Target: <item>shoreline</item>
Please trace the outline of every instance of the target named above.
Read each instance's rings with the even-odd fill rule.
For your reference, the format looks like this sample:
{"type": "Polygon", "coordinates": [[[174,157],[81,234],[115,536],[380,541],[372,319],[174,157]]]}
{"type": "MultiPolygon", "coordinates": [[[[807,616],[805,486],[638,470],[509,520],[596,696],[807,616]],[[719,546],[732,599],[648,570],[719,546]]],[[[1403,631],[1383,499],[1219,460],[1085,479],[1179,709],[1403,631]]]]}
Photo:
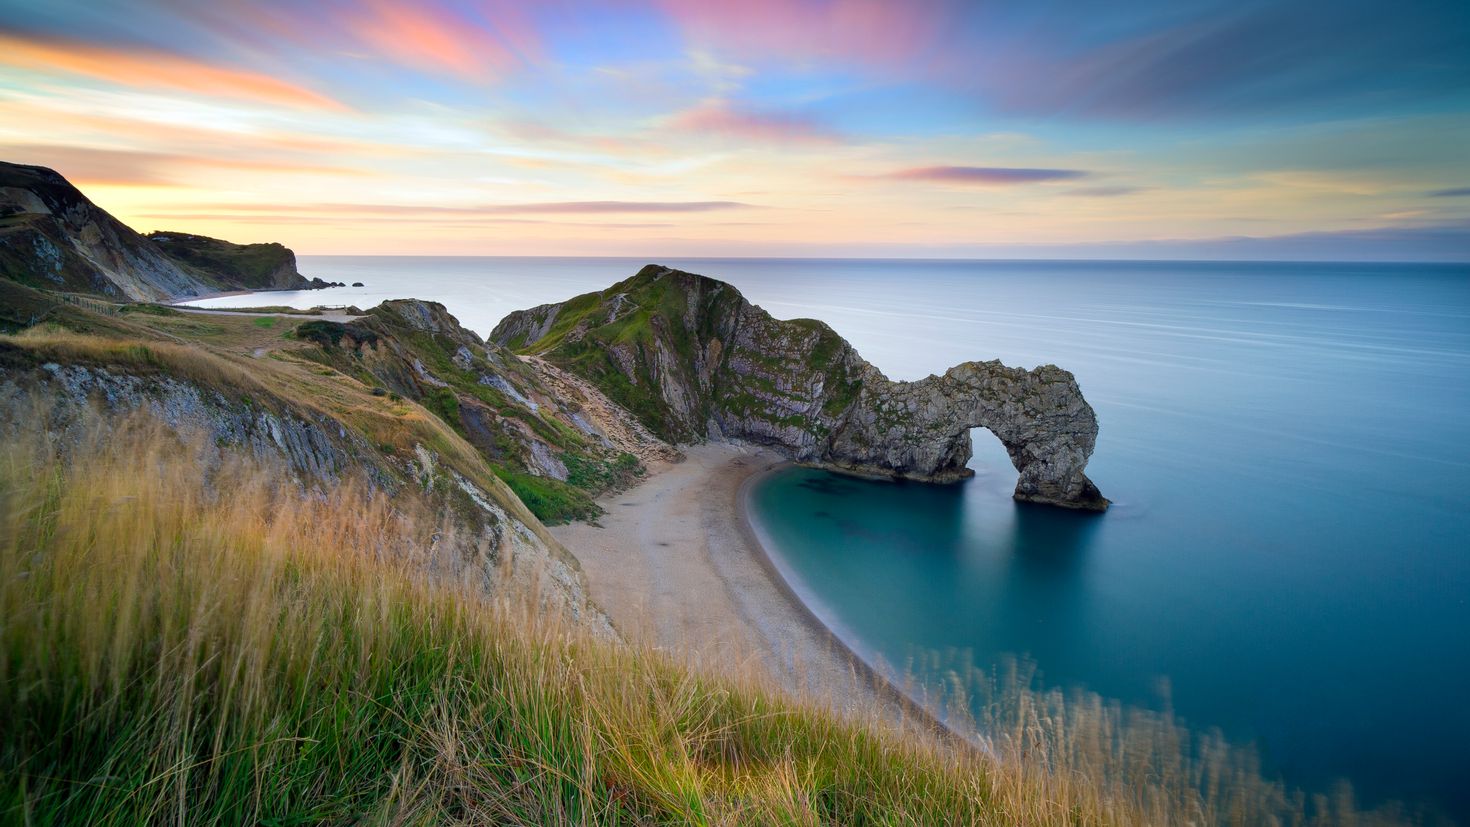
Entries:
{"type": "Polygon", "coordinates": [[[983,748],[977,739],[954,729],[859,654],[808,605],[784,575],[763,542],[745,504],[759,479],[794,464],[769,449],[736,443],[708,443],[684,447],[684,462],[657,464],[636,487],[598,499],[606,512],[599,524],[579,523],[553,527],[549,531],[582,563],[590,594],[626,639],[653,646],[683,660],[740,678],[753,671],[799,698],[842,713],[876,714],[899,729],[916,728],[968,749],[983,748]]]}
{"type": "Polygon", "coordinates": [[[800,578],[789,572],[772,549],[773,544],[755,519],[750,501],[754,487],[767,477],[791,467],[810,467],[800,463],[788,460],[750,475],[741,483],[734,506],[749,544],[757,553],[769,576],[811,625],[829,638],[864,675],[873,687],[904,708],[905,713],[922,722],[936,735],[991,755],[990,751],[976,733],[967,733],[948,723],[932,708],[907,690],[862,652],[859,646],[839,632],[835,623],[823,617],[813,604],[813,598],[804,596],[800,578]]]}

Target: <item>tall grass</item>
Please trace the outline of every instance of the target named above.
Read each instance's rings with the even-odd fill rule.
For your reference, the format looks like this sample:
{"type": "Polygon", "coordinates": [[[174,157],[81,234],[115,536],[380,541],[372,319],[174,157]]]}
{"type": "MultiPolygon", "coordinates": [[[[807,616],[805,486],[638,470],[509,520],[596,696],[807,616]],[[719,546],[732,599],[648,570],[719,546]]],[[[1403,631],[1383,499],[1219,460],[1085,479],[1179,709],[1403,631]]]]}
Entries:
{"type": "MultiPolygon", "coordinates": [[[[0,460],[0,822],[34,824],[596,823],[601,824],[1186,824],[1308,823],[1300,799],[1223,793],[1244,783],[1275,789],[1257,777],[1206,778],[1182,749],[1168,721],[1152,721],[1142,741],[1116,711],[1080,709],[1060,697],[998,684],[990,727],[997,757],[871,717],[842,717],[781,695],[754,675],[704,675],[644,649],[591,638],[563,621],[425,572],[452,570],[434,564],[439,516],[411,497],[386,498],[350,481],[323,494],[302,495],[275,467],[255,461],[203,462],[207,447],[136,418],[85,438],[61,457],[39,432],[7,441],[0,460]]],[[[1349,808],[1317,813],[1316,824],[1368,818],[1349,808]]]]}

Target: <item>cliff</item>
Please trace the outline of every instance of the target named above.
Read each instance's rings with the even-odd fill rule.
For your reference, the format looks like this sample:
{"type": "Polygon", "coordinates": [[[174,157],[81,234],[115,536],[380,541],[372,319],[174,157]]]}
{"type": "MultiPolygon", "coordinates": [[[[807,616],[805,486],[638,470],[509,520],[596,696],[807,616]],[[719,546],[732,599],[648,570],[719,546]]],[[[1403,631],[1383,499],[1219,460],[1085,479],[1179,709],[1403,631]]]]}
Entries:
{"type": "Polygon", "coordinates": [[[90,201],[61,175],[47,168],[0,162],[0,277],[36,288],[143,301],[167,301],[229,290],[273,288],[303,289],[314,285],[296,272],[294,253],[279,245],[238,245],[202,237],[166,234],[164,242],[142,236],[90,201]]]}
{"type": "Polygon", "coordinates": [[[294,252],[278,243],[237,244],[208,237],[176,232],[154,232],[146,236],[164,255],[187,268],[212,275],[219,283],[232,285],[237,289],[261,290],[276,289],[304,289],[311,286],[298,271],[294,252]]]}
{"type": "Polygon", "coordinates": [[[317,345],[298,353],[355,377],[381,392],[414,400],[427,407],[479,451],[544,522],[594,518],[600,513],[591,498],[609,489],[625,487],[643,474],[645,461],[675,458],[678,454],[595,388],[546,366],[539,368],[466,329],[439,303],[414,300],[387,301],[352,322],[308,321],[295,329],[296,338],[317,345]]]}
{"type": "Polygon", "coordinates": [[[637,416],[655,434],[674,443],[728,437],[774,446],[797,460],[844,471],[944,482],[970,475],[971,428],[986,427],[1000,439],[1019,473],[1016,499],[1081,509],[1102,510],[1109,504],[1084,473],[1098,433],[1095,416],[1071,373],[1049,364],[1028,371],[990,362],[967,362],[914,383],[890,381],[825,324],[812,320],[776,320],[724,282],[651,264],[632,277],[603,291],[511,314],[492,332],[491,341],[586,379],[637,416]]]}
{"type": "MultiPolygon", "coordinates": [[[[542,608],[606,632],[606,619],[589,601],[579,564],[543,527],[521,478],[539,480],[526,464],[534,450],[518,425],[488,414],[486,427],[502,438],[505,452],[497,456],[484,451],[441,395],[422,396],[411,378],[430,352],[406,336],[407,318],[436,319],[447,336],[462,332],[440,308],[405,301],[341,327],[348,332],[333,345],[331,324],[308,316],[205,316],[149,305],[79,304],[0,280],[0,322],[20,335],[0,336],[0,439],[17,429],[42,428],[56,445],[71,444],[79,428],[96,427],[95,416],[106,429],[139,411],[181,432],[199,434],[223,462],[234,452],[281,465],[305,497],[355,479],[388,494],[415,491],[444,516],[434,556],[423,564],[453,582],[475,584],[489,596],[532,600],[542,608]],[[387,391],[368,366],[391,378],[404,393],[387,391]]],[[[623,456],[618,450],[585,447],[585,456],[623,456]]],[[[499,375],[485,361],[483,347],[473,362],[488,376],[499,375]]],[[[540,397],[550,392],[522,381],[519,386],[540,397]]],[[[595,489],[555,483],[585,495],[595,489]]],[[[573,466],[567,451],[551,454],[573,466]]]]}

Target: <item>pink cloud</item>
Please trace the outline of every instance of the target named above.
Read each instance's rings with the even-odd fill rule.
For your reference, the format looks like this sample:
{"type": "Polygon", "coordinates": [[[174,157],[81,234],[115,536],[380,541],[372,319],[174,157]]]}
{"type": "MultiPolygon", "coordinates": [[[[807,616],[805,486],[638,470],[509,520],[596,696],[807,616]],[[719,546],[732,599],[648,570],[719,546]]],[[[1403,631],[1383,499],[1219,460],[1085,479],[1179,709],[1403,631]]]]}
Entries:
{"type": "Polygon", "coordinates": [[[787,57],[804,60],[819,56],[888,63],[922,58],[928,45],[944,32],[947,15],[944,4],[932,2],[899,3],[888,0],[744,0],[730,3],[723,0],[663,0],[662,6],[691,39],[748,55],[787,57]]]}
{"type": "Polygon", "coordinates": [[[732,106],[728,101],[717,100],[707,102],[672,116],[667,125],[681,130],[747,140],[783,143],[802,142],[827,142],[837,140],[836,132],[813,118],[799,113],[745,110],[732,106]]]}
{"type": "MultiPolygon", "coordinates": [[[[434,3],[406,4],[383,0],[369,0],[342,21],[354,37],[390,60],[409,67],[474,80],[490,79],[500,76],[517,62],[518,58],[509,45],[498,37],[493,25],[487,22],[469,20],[434,3]]],[[[503,21],[512,22],[519,16],[512,12],[503,12],[503,21]]],[[[506,27],[520,32],[519,24],[506,27]]]]}
{"type": "Polygon", "coordinates": [[[0,64],[31,71],[61,72],[137,88],[170,90],[209,96],[217,96],[299,108],[344,109],[340,103],[319,93],[282,79],[258,72],[222,66],[159,50],[134,47],[111,47],[61,39],[25,39],[0,32],[0,64]]]}

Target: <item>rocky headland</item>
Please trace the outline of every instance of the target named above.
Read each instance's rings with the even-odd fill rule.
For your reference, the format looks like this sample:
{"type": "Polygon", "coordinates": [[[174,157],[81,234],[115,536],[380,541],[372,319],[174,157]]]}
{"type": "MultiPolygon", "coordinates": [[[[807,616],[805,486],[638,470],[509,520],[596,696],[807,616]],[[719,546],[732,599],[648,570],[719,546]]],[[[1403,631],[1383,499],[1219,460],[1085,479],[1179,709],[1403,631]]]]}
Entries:
{"type": "Polygon", "coordinates": [[[656,435],[672,443],[729,438],[774,447],[794,460],[849,472],[947,483],[970,475],[971,428],[986,427],[1000,439],[1019,473],[1016,499],[1086,510],[1105,510],[1108,502],[1084,473],[1099,431],[1096,418],[1071,373],[1050,364],[1026,371],[993,361],[964,363],[914,383],[889,380],[824,323],[813,320],[776,320],[724,282],[651,264],[632,277],[603,291],[511,314],[492,332],[491,341],[527,357],[531,365],[549,365],[586,379],[633,414],[656,435]]]}
{"type": "Polygon", "coordinates": [[[331,286],[319,279],[308,280],[297,271],[294,253],[280,244],[237,244],[201,236],[179,233],[139,234],[90,201],[58,172],[42,167],[0,162],[0,276],[35,288],[137,301],[171,301],[226,291],[280,289],[308,289],[331,286]]]}

